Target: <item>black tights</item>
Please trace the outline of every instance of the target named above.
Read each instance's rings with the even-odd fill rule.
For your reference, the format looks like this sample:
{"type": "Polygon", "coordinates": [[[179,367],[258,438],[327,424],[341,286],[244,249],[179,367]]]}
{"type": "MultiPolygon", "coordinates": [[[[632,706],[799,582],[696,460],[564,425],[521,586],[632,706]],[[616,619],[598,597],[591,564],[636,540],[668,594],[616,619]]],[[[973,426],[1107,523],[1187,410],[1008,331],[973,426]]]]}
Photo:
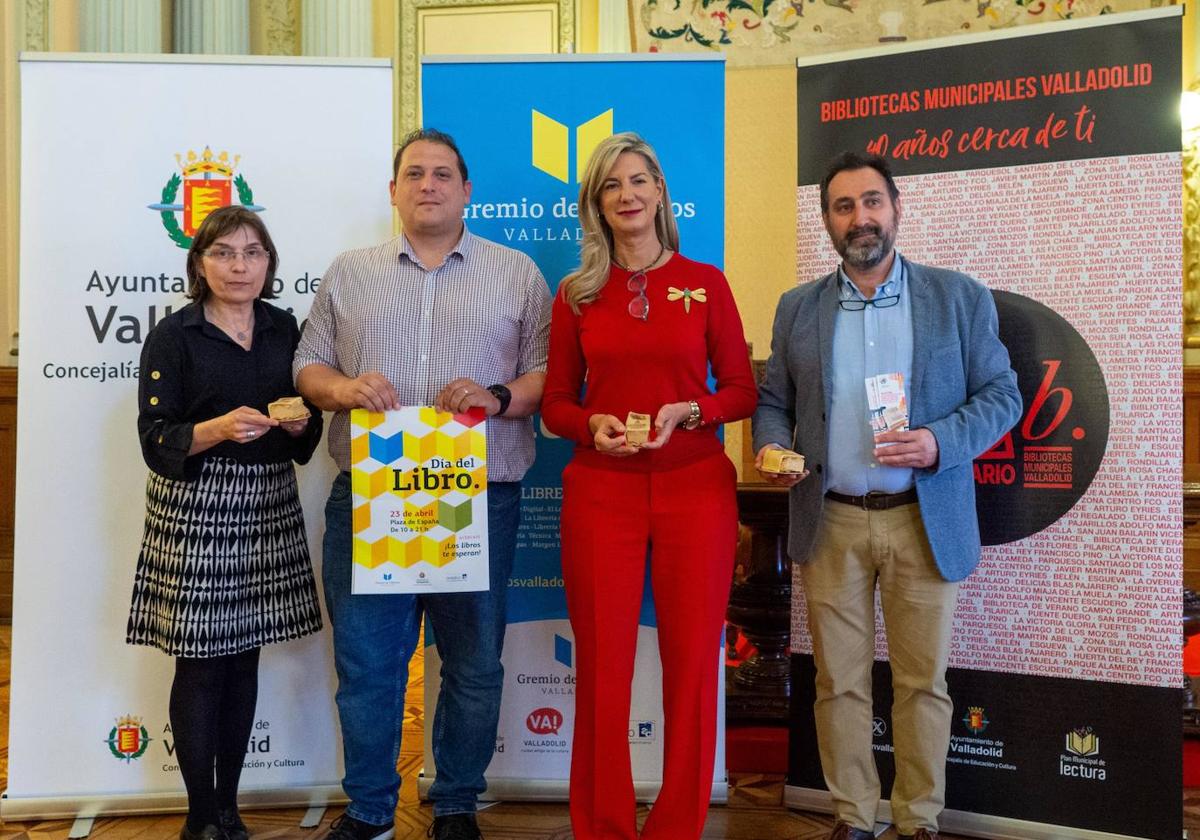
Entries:
{"type": "Polygon", "coordinates": [[[176,657],[176,669],[170,697],[170,718],[174,740],[175,752],[188,795],[188,828],[196,832],[210,824],[218,824],[218,810],[236,808],[237,788],[254,719],[258,685],[257,673],[260,649],[255,648],[238,654],[205,658],[176,657]]]}

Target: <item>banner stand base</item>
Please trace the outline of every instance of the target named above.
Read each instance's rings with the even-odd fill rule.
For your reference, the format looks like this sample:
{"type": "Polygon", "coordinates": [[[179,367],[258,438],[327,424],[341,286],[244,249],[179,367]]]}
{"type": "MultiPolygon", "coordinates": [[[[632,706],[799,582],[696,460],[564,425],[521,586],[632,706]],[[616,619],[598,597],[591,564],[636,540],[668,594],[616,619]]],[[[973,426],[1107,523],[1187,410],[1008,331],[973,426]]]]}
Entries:
{"type": "Polygon", "coordinates": [[[309,807],[299,824],[301,828],[309,829],[314,828],[319,825],[322,820],[327,809],[326,805],[318,805],[309,807]]]}
{"type": "Polygon", "coordinates": [[[68,834],[68,840],[80,840],[89,836],[94,823],[94,817],[79,817],[74,822],[68,834]]]}
{"type": "MultiPolygon", "coordinates": [[[[13,797],[6,790],[0,800],[0,819],[7,822],[41,819],[75,819],[78,826],[82,820],[105,816],[125,816],[158,813],[184,813],[188,810],[186,794],[181,791],[153,793],[119,794],[65,797],[13,797]]],[[[349,801],[339,784],[288,788],[271,788],[243,790],[239,792],[238,803],[241,809],[287,808],[298,807],[321,808],[349,801]]]]}
{"type": "MultiPolygon", "coordinates": [[[[949,833],[999,840],[1145,840],[1133,836],[1073,827],[1039,823],[1016,819],[947,809],[940,816],[940,830],[949,833]]],[[[834,813],[829,791],[787,785],[784,792],[784,805],[790,808],[823,813],[834,813]]],[[[879,817],[891,822],[890,802],[885,800],[880,802],[879,817]]]]}
{"type": "MultiPolygon", "coordinates": [[[[480,801],[568,801],[569,783],[567,779],[528,779],[508,778],[504,779],[488,779],[486,792],[479,797],[480,801]]],[[[652,803],[658,794],[661,782],[634,782],[636,802],[652,803]]],[[[710,799],[710,804],[725,804],[728,800],[728,781],[722,780],[713,783],[710,799]]],[[[435,776],[422,771],[417,780],[419,799],[426,800],[435,776]]]]}

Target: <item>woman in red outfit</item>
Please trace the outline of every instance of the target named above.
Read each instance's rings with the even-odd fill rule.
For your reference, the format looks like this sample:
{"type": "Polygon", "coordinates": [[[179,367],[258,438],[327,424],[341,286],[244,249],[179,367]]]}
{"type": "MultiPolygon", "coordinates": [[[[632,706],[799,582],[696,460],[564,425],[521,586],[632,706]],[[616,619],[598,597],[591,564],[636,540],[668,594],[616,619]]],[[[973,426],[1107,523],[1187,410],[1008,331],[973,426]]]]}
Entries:
{"type": "Polygon", "coordinates": [[[580,190],[579,216],[584,235],[580,268],[564,279],[554,304],[542,418],[552,432],[576,442],[575,456],[563,474],[562,544],[567,603],[577,651],[576,709],[570,789],[571,820],[576,840],[635,840],[637,833],[628,734],[631,686],[648,547],[663,673],[665,754],[663,786],[642,831],[642,840],[693,840],[701,835],[713,780],[721,629],[730,587],[737,528],[735,471],[715,433],[720,424],[750,416],[757,401],[740,318],[725,277],[717,268],[689,260],[678,253],[678,233],[662,171],[652,148],[634,133],[607,137],[592,154],[580,190]],[[653,417],[652,440],[638,446],[626,441],[624,420],[632,410],[653,417]],[[718,384],[714,393],[706,387],[709,365],[718,384]]]}

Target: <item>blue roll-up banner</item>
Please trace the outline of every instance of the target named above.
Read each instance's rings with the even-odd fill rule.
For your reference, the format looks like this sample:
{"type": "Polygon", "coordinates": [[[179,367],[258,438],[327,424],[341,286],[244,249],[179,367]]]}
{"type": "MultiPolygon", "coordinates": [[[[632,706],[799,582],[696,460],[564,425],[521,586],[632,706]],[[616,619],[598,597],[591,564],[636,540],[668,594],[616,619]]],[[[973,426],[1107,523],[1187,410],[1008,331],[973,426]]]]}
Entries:
{"type": "MultiPolygon", "coordinates": [[[[579,180],[594,145],[613,132],[636,131],[655,147],[665,170],[685,255],[722,267],[724,246],[724,62],[721,56],[523,56],[425,58],[422,65],[422,125],[451,133],[468,163],[473,192],[464,216],[471,232],[527,253],[537,262],[553,293],[564,275],[578,265],[580,232],[577,216],[579,180]]],[[[495,755],[488,772],[489,796],[497,798],[562,798],[566,795],[574,712],[574,652],[563,587],[559,543],[562,473],[574,445],[551,436],[536,418],[538,455],[523,485],[522,522],[509,592],[504,694],[495,755]]],[[[642,613],[629,733],[638,797],[651,799],[661,779],[663,725],[657,636],[649,585],[642,613]]],[[[430,709],[438,691],[440,662],[427,627],[426,700],[430,709]]],[[[714,799],[725,798],[723,736],[714,769],[714,799]]],[[[427,790],[435,772],[427,726],[422,792],[427,790]]],[[[720,665],[720,649],[714,644],[714,669],[720,665]]]]}

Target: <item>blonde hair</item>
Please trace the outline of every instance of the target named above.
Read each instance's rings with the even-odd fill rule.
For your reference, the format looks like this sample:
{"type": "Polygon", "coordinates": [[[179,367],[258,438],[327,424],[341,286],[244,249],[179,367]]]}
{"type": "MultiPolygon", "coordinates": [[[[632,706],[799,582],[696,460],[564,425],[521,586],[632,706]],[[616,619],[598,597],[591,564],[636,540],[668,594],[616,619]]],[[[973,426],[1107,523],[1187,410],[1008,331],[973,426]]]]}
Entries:
{"type": "Polygon", "coordinates": [[[679,243],[678,229],[661,167],[654,149],[636,133],[626,132],[612,135],[597,145],[586,166],[579,193],[579,219],[583,234],[579,268],[565,277],[560,285],[563,297],[577,315],[580,311],[580,306],[595,301],[608,279],[613,255],[613,239],[611,229],[601,213],[600,204],[603,187],[621,153],[634,152],[642,156],[651,175],[663,190],[661,205],[655,216],[655,230],[659,242],[668,249],[678,251],[679,243]]]}

